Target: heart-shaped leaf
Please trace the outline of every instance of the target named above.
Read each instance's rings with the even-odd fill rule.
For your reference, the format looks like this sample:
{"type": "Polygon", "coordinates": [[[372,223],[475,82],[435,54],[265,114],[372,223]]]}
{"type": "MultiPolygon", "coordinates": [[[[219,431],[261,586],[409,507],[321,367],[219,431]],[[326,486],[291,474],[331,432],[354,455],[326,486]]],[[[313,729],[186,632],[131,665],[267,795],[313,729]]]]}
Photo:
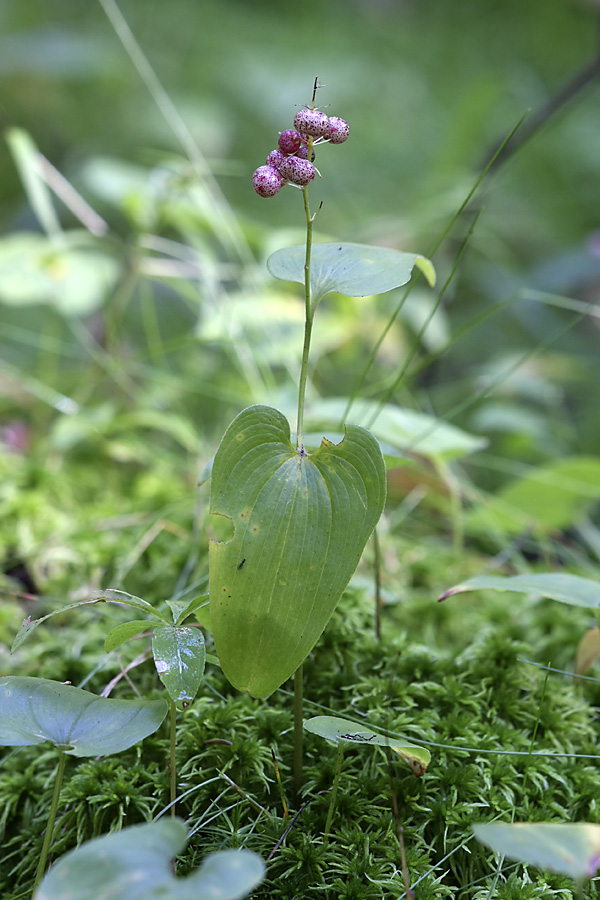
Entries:
{"type": "MultiPolygon", "coordinates": [[[[312,302],[315,307],[324,295],[331,292],[338,292],[347,296],[368,296],[384,293],[408,282],[415,265],[421,270],[432,287],[435,283],[435,271],[431,262],[421,255],[403,252],[391,248],[371,246],[362,244],[334,242],[312,245],[310,280],[312,302]]],[[[305,244],[277,250],[267,261],[267,268],[274,277],[284,281],[291,281],[305,284],[305,244]]]]}
{"type": "Polygon", "coordinates": [[[427,770],[431,757],[430,751],[406,741],[382,735],[367,728],[357,726],[354,722],[339,717],[327,716],[317,716],[303,722],[304,728],[308,731],[323,737],[336,744],[342,743],[367,744],[371,746],[389,747],[408,763],[416,775],[420,776],[427,770]]]}
{"type": "Polygon", "coordinates": [[[218,900],[241,900],[264,879],[265,867],[261,857],[247,850],[224,850],[208,855],[197,871],[184,878],[175,878],[169,861],[183,850],[186,840],[186,827],[179,819],[164,819],[153,823],[128,827],[119,832],[94,839],[71,851],[53,865],[36,894],[34,900],[82,900],[87,897],[96,900],[218,900]]]}
{"type": "Polygon", "coordinates": [[[593,877],[600,863],[600,826],[596,824],[580,823],[491,823],[472,826],[476,838],[497,852],[521,862],[531,864],[551,871],[563,873],[577,880],[581,880],[593,877]]]}
{"type": "Polygon", "coordinates": [[[594,609],[600,608],[600,584],[596,581],[567,573],[551,573],[537,573],[512,576],[482,575],[474,577],[445,591],[438,599],[442,600],[459,593],[484,589],[489,589],[544,596],[571,605],[594,609]]]}
{"type": "Polygon", "coordinates": [[[155,665],[158,674],[170,697],[174,702],[186,700],[190,701],[195,698],[204,672],[206,656],[204,637],[199,629],[181,626],[177,627],[157,626],[154,630],[152,645],[155,665]]]}
{"type": "Polygon", "coordinates": [[[6,676],[0,680],[0,745],[22,746],[42,743],[49,741],[73,756],[80,757],[111,754],[121,752],[156,731],[166,716],[168,706],[164,700],[148,701],[111,699],[101,697],[78,688],[41,678],[6,676]]]}
{"type": "Polygon", "coordinates": [[[378,443],[366,429],[347,425],[344,441],[336,445],[325,440],[314,454],[296,450],[290,442],[290,426],[280,411],[257,405],[243,411],[228,428],[214,459],[211,484],[211,513],[230,517],[236,532],[229,543],[212,542],[209,549],[211,618],[216,649],[224,672],[233,685],[258,697],[267,696],[291,676],[318,640],[359,561],[361,553],[383,510],[386,492],[385,466],[378,443]]]}

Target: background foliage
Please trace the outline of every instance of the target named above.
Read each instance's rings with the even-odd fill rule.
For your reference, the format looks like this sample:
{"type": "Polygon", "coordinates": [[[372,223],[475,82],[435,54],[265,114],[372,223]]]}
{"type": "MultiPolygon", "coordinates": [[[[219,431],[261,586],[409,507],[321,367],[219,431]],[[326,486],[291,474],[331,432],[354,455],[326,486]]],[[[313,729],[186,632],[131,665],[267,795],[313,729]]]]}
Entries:
{"type": "MultiPolygon", "coordinates": [[[[158,605],[171,596],[205,591],[207,579],[207,490],[196,485],[230,419],[249,403],[271,403],[293,420],[302,329],[302,303],[294,287],[272,281],[264,265],[271,251],[301,241],[301,203],[292,189],[265,203],[251,190],[250,177],[309,94],[316,74],[325,85],[321,100],[351,123],[351,139],[324,160],[312,202],[323,200],[316,239],[362,241],[428,254],[498,145],[528,110],[520,135],[598,52],[598,6],[591,0],[460,0],[342,0],[288,4],[226,0],[122,1],[120,9],[166,92],[146,84],[119,40],[120,24],[110,0],[84,3],[5,0],[0,7],[0,110],[3,127],[20,127],[106,223],[92,238],[68,207],[56,200],[60,230],[46,237],[5,142],[0,148],[0,573],[0,669],[60,679],[98,689],[147,646],[135,642],[117,658],[102,651],[102,639],[121,611],[81,610],[41,630],[11,658],[7,650],[24,614],[38,615],[102,586],[125,589],[158,605]],[[22,232],[35,233],[35,249],[25,245],[22,232]]],[[[456,461],[417,454],[389,475],[389,505],[381,530],[386,651],[369,645],[372,549],[308,669],[307,700],[344,714],[374,712],[371,723],[444,744],[465,743],[528,750],[539,709],[542,679],[515,661],[518,655],[571,670],[577,642],[591,622],[588,613],[533,599],[482,594],[434,604],[440,591],[483,570],[563,570],[598,578],[599,369],[597,301],[600,279],[598,83],[592,80],[517,152],[495,168],[434,258],[443,285],[479,208],[472,239],[392,402],[446,419],[488,443],[456,461]],[[391,714],[386,696],[390,677],[400,694],[391,714]],[[494,703],[482,725],[480,704],[494,703]]],[[[412,872],[418,877],[465,838],[474,815],[516,808],[517,815],[597,820],[589,765],[537,762],[521,796],[523,771],[503,756],[464,758],[445,749],[418,787],[407,770],[401,790],[412,872]],[[550,809],[547,784],[559,791],[550,809]]],[[[325,809],[316,805],[270,874],[285,897],[329,874],[337,896],[400,896],[402,885],[372,850],[381,843],[397,862],[385,769],[378,763],[347,757],[346,826],[333,866],[314,853],[325,809]],[[359,872],[345,871],[346,847],[368,830],[356,806],[365,795],[384,810],[363,847],[359,872]]],[[[229,691],[212,670],[213,685],[192,709],[182,736],[182,772],[226,770],[264,806],[263,787],[276,796],[268,747],[275,741],[284,776],[289,708],[283,692],[261,707],[229,691]],[[203,734],[219,737],[238,729],[231,757],[215,758],[192,728],[196,719],[203,734]]],[[[65,846],[117,825],[150,818],[167,783],[156,738],[126,761],[79,766],[68,787],[65,846]]],[[[310,403],[347,394],[401,296],[395,291],[374,299],[327,298],[317,316],[310,403]]],[[[2,862],[3,896],[27,881],[44,816],[36,802],[52,762],[23,754],[5,760],[2,824],[12,848],[2,862]],[[23,832],[33,835],[29,852],[19,856],[23,832]]],[[[574,688],[555,679],[541,744],[550,751],[595,752],[594,685],[574,688]]],[[[382,345],[363,392],[376,400],[392,386],[432,305],[433,293],[416,287],[382,345]]],[[[195,842],[189,858],[259,831],[249,846],[266,854],[281,832],[280,819],[265,832],[229,797],[207,842],[195,842]]],[[[472,897],[486,896],[491,856],[479,848],[434,872],[447,895],[469,883],[472,897]]],[[[568,881],[507,871],[503,896],[568,895],[568,881]]],[[[327,789],[335,761],[315,740],[306,792],[327,789]]],[[[185,813],[205,817],[212,787],[185,813]]]]}

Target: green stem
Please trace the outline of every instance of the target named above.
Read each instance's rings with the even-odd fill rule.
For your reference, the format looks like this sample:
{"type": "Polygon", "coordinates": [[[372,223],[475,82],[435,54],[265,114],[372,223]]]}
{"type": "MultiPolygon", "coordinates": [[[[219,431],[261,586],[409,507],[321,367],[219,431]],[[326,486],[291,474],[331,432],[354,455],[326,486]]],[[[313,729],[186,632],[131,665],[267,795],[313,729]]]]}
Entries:
{"type": "MultiPolygon", "coordinates": [[[[304,339],[299,384],[297,430],[297,450],[302,451],[304,440],[304,416],[305,394],[308,371],[308,363],[313,322],[315,310],[311,307],[310,274],[312,243],[312,235],[314,218],[310,212],[307,186],[302,189],[306,222],[306,249],[304,270],[305,278],[304,284],[305,290],[305,320],[304,339]]],[[[312,138],[309,139],[308,158],[310,159],[312,148],[312,138]]]]}
{"type": "Polygon", "coordinates": [[[175,755],[176,751],[176,704],[172,699],[170,702],[170,760],[169,764],[170,772],[170,813],[173,818],[176,814],[176,801],[177,791],[176,768],[176,759],[175,755]]]}
{"type": "Polygon", "coordinates": [[[303,702],[303,667],[302,663],[297,669],[294,676],[294,730],[293,737],[294,741],[293,764],[293,772],[294,792],[296,807],[298,803],[302,784],[303,766],[303,717],[302,712],[303,702]]]}
{"type": "Polygon", "coordinates": [[[66,755],[63,751],[59,749],[59,757],[52,800],[45,834],[40,857],[34,881],[32,896],[33,897],[44,875],[53,835],[60,794],[66,762],[66,755]]]}
{"type": "Polygon", "coordinates": [[[327,816],[324,833],[324,844],[325,846],[328,842],[337,795],[343,757],[343,745],[340,741],[338,745],[338,750],[336,768],[327,816]]]}
{"type": "Polygon", "coordinates": [[[376,527],[373,533],[374,543],[374,561],[375,579],[374,583],[375,603],[374,619],[375,627],[375,635],[377,640],[381,642],[381,605],[382,601],[381,594],[381,556],[379,538],[376,527]]]}

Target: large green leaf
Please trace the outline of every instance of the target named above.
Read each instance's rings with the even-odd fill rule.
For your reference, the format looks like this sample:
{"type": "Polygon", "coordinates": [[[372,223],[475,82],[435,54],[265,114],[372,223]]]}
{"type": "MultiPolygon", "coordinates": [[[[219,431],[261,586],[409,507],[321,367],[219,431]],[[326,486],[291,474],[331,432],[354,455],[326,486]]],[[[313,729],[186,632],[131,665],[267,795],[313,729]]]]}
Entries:
{"type": "Polygon", "coordinates": [[[199,629],[183,626],[155,626],[152,644],[155,666],[160,679],[173,702],[195,699],[204,672],[206,655],[204,637],[199,629]]]}
{"type": "Polygon", "coordinates": [[[155,900],[240,900],[263,880],[265,867],[261,857],[247,850],[222,850],[208,855],[197,871],[184,878],[176,878],[172,872],[171,859],[182,852],[186,841],[186,827],[179,819],[164,819],[153,823],[128,827],[119,832],[94,839],[71,851],[53,865],[36,894],[34,900],[155,900]]]}
{"type": "Polygon", "coordinates": [[[164,700],[148,701],[108,699],[72,686],[40,678],[13,676],[0,678],[0,745],[22,746],[50,742],[76,757],[103,755],[121,752],[156,731],[166,716],[168,706],[164,700]]]}
{"type": "Polygon", "coordinates": [[[455,594],[477,590],[488,589],[544,596],[570,605],[596,609],[600,608],[600,584],[596,581],[566,573],[540,573],[511,576],[483,575],[472,578],[445,591],[438,599],[443,600],[455,594]]]}
{"type": "MultiPolygon", "coordinates": [[[[315,307],[323,296],[331,292],[338,292],[347,296],[368,296],[384,293],[408,282],[415,266],[419,267],[432,287],[435,282],[435,273],[432,263],[421,255],[403,252],[390,248],[353,243],[332,242],[312,245],[310,281],[312,302],[315,307]]],[[[277,250],[268,259],[267,266],[270,273],[279,280],[305,283],[305,244],[277,250]]]]}
{"type": "Polygon", "coordinates": [[[344,743],[388,747],[395,752],[408,763],[415,773],[420,776],[427,770],[431,757],[430,752],[425,748],[415,745],[410,742],[388,737],[343,718],[331,716],[317,716],[303,722],[304,728],[308,731],[323,737],[335,744],[344,743]]]}
{"type": "Polygon", "coordinates": [[[496,852],[521,862],[531,864],[551,871],[563,873],[577,880],[581,880],[593,877],[600,863],[600,826],[596,824],[580,823],[491,823],[472,826],[476,838],[496,852]]]}
{"type": "Polygon", "coordinates": [[[229,427],[215,456],[211,482],[211,513],[229,517],[236,531],[228,543],[211,542],[209,551],[211,620],[216,647],[224,672],[233,685],[258,697],[267,696],[291,676],[318,640],[357,565],[365,544],[383,511],[386,491],[385,466],[377,440],[363,428],[348,425],[344,440],[336,445],[325,440],[314,453],[299,452],[291,445],[289,423],[279,411],[261,405],[244,410],[229,427]]]}

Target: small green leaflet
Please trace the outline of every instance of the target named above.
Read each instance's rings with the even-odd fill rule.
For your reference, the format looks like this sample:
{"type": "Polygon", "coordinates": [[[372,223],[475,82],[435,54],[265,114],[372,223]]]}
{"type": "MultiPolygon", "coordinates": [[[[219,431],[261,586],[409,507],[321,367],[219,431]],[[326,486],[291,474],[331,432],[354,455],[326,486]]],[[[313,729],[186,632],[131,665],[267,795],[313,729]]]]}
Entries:
{"type": "Polygon", "coordinates": [[[428,750],[406,741],[388,737],[370,729],[358,726],[353,722],[340,717],[326,716],[317,716],[303,722],[304,727],[307,731],[325,738],[335,744],[348,743],[375,746],[387,747],[399,755],[411,768],[416,776],[424,775],[432,756],[428,750]]]}

